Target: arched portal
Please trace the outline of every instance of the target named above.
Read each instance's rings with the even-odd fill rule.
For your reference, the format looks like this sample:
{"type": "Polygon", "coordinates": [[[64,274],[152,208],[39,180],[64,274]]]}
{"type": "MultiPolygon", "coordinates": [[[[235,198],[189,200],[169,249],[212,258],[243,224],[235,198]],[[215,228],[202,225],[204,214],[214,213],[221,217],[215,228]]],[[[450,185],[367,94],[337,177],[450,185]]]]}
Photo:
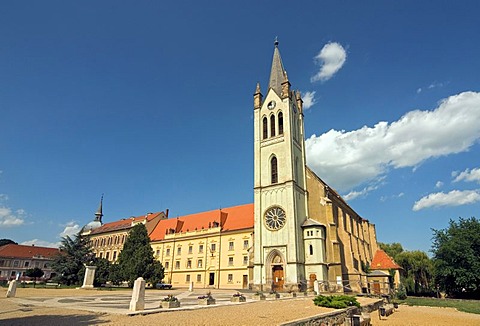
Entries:
{"type": "Polygon", "coordinates": [[[268,255],[266,261],[266,274],[267,284],[271,285],[272,290],[279,291],[283,291],[284,287],[285,277],[286,277],[285,272],[285,260],[282,253],[278,250],[274,249],[268,255]]]}

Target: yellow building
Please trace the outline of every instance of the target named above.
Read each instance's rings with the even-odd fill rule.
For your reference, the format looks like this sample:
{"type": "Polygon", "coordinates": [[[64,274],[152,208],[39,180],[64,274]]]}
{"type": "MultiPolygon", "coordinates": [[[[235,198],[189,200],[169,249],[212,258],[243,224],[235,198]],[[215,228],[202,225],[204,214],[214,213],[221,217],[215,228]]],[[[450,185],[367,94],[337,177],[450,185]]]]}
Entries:
{"type": "Polygon", "coordinates": [[[117,261],[119,253],[123,248],[124,243],[130,229],[137,224],[141,223],[145,225],[149,235],[155,228],[160,220],[168,218],[168,209],[166,215],[164,212],[148,213],[140,216],[125,218],[117,221],[106,223],[102,223],[103,211],[102,206],[103,196],[95,216],[95,219],[83,227],[82,232],[82,236],[88,236],[90,241],[90,245],[95,256],[100,258],[104,258],[112,262],[117,261]]]}
{"type": "Polygon", "coordinates": [[[189,286],[191,282],[197,287],[208,288],[206,287],[239,289],[248,287],[251,272],[250,259],[252,253],[253,213],[253,204],[237,206],[174,218],[159,221],[154,231],[150,234],[151,244],[156,258],[163,263],[165,271],[165,281],[171,283],[174,287],[183,286],[189,286]]]}

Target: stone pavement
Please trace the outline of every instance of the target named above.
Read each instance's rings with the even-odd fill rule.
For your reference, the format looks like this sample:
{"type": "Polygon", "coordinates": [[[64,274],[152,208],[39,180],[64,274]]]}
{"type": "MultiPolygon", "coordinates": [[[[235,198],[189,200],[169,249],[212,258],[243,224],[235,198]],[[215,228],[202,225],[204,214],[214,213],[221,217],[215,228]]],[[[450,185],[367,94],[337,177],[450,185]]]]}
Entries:
{"type": "Polygon", "coordinates": [[[78,295],[62,297],[22,297],[11,298],[15,301],[25,306],[42,306],[71,309],[84,310],[94,312],[100,312],[112,314],[117,314],[132,315],[157,313],[167,311],[199,309],[229,305],[247,304],[255,301],[251,299],[253,293],[248,292],[243,294],[247,297],[247,303],[234,303],[230,302],[231,296],[238,291],[234,290],[221,290],[197,289],[192,292],[181,289],[173,290],[147,290],[145,293],[145,310],[133,312],[129,311],[129,307],[132,291],[113,291],[100,295],[90,296],[82,295],[86,290],[79,290],[78,295]],[[165,309],[159,308],[161,300],[169,294],[176,296],[181,303],[181,308],[165,309]],[[206,295],[207,291],[211,291],[212,295],[216,300],[216,304],[208,306],[202,305],[198,305],[197,300],[198,296],[206,295]]]}

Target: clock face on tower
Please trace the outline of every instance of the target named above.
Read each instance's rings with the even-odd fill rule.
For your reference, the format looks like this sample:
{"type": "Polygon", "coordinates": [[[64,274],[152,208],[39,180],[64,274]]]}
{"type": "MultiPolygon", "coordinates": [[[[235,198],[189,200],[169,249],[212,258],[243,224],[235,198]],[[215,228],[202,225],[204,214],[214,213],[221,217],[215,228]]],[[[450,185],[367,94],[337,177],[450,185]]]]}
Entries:
{"type": "Polygon", "coordinates": [[[277,103],[273,100],[271,101],[267,104],[268,109],[270,109],[270,110],[275,108],[276,104],[277,103]]]}
{"type": "Polygon", "coordinates": [[[278,230],[282,228],[285,224],[286,218],[285,211],[281,208],[277,206],[276,207],[272,207],[268,209],[265,213],[265,217],[264,215],[266,225],[269,229],[274,230],[278,230]]]}

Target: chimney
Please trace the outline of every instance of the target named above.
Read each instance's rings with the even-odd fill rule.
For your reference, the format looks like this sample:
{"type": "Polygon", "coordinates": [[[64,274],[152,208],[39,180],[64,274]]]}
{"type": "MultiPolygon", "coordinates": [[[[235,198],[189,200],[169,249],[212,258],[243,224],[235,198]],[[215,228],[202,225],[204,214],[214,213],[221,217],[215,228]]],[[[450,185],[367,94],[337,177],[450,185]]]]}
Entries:
{"type": "Polygon", "coordinates": [[[168,207],[165,211],[165,214],[168,219],[169,214],[169,210],[168,207]]]}

